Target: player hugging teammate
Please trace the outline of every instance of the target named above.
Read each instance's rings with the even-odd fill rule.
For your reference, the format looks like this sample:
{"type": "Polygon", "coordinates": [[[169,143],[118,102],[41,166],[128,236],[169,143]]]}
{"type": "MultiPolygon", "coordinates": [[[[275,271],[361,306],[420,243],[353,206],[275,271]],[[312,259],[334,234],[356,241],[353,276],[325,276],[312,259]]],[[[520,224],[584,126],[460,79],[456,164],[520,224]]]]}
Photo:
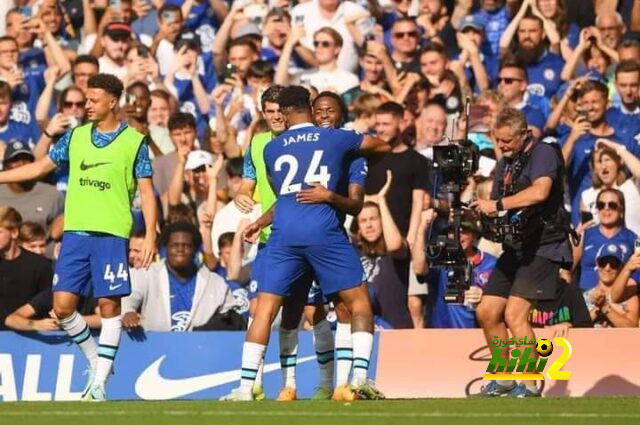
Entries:
{"type": "Polygon", "coordinates": [[[344,181],[348,181],[350,157],[359,154],[367,155],[386,152],[389,148],[387,144],[376,138],[349,131],[313,126],[309,91],[297,85],[283,88],[278,98],[278,103],[288,129],[269,142],[264,149],[264,161],[267,174],[276,195],[276,201],[273,207],[245,231],[245,238],[254,243],[263,228],[273,223],[271,235],[260,259],[260,268],[270,271],[260,276],[257,306],[243,346],[241,386],[223,399],[245,401],[254,399],[253,387],[269,341],[270,327],[285,299],[306,300],[313,278],[318,283],[324,295],[350,314],[353,351],[353,375],[351,384],[342,389],[341,399],[368,398],[374,399],[384,397],[367,377],[373,342],[373,313],[359,257],[349,241],[343,226],[343,215],[332,202],[311,203],[301,202],[299,195],[304,189],[319,188],[318,184],[334,193],[338,193],[344,181]]]}

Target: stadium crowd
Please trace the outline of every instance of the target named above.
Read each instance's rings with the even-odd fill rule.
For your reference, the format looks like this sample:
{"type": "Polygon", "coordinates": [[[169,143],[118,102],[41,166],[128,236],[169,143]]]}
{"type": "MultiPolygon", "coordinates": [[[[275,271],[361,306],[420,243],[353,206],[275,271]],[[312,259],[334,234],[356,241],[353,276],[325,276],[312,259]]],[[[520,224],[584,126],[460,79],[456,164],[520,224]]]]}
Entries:
{"type": "MultiPolygon", "coordinates": [[[[364,208],[354,217],[348,217],[345,226],[362,259],[379,328],[478,327],[475,310],[502,247],[482,237],[479,217],[469,210],[462,215],[461,246],[473,269],[472,287],[465,292],[464,304],[446,304],[443,299],[448,274],[430,266],[424,247],[430,239],[449,230],[450,209],[433,162],[433,146],[459,141],[465,130],[481,156],[477,174],[469,178],[461,200],[488,199],[494,182],[495,166],[501,155],[492,132],[494,119],[508,106],[524,112],[532,138],[561,146],[566,168],[566,203],[580,240],[558,278],[567,281],[553,302],[540,303],[530,312],[531,323],[563,331],[572,326],[637,327],[639,318],[640,250],[635,248],[640,230],[640,2],[631,0],[232,0],[3,0],[0,5],[0,156],[3,170],[24,166],[55,151],[56,142],[85,121],[87,80],[100,72],[116,75],[126,87],[118,111],[129,126],[144,134],[153,162],[153,181],[160,212],[158,259],[150,268],[139,267],[145,229],[139,194],[134,203],[129,262],[133,293],[123,300],[123,325],[130,330],[176,331],[244,329],[252,306],[251,267],[257,248],[243,241],[242,231],[260,215],[260,194],[245,190],[247,182],[256,179],[246,161],[254,136],[271,129],[270,115],[278,105],[266,94],[269,87],[300,84],[327,101],[314,103],[315,120],[378,137],[389,143],[392,151],[367,167],[364,208]],[[472,102],[468,119],[462,114],[467,96],[472,102]]],[[[52,310],[53,267],[62,235],[65,194],[69,170],[62,167],[41,181],[0,185],[0,329],[49,331],[61,328],[52,310]]],[[[79,310],[91,328],[101,326],[95,301],[89,293],[79,310]]],[[[302,327],[311,327],[312,320],[303,320],[302,327]]]]}

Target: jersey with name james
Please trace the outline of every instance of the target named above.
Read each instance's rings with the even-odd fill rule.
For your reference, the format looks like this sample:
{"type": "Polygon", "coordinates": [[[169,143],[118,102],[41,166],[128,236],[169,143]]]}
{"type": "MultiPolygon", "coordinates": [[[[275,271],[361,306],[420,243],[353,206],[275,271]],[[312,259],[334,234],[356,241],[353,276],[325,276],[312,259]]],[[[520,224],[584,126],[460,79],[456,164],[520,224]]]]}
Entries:
{"type": "Polygon", "coordinates": [[[296,195],[299,191],[310,187],[309,183],[318,182],[331,191],[338,192],[339,183],[347,177],[353,153],[359,149],[363,140],[363,135],[356,132],[316,127],[308,123],[292,127],[268,143],[265,149],[264,156],[267,172],[271,179],[277,198],[272,234],[270,238],[270,244],[285,246],[305,246],[347,241],[340,214],[334,207],[327,203],[311,204],[303,204],[297,201],[296,195]]]}

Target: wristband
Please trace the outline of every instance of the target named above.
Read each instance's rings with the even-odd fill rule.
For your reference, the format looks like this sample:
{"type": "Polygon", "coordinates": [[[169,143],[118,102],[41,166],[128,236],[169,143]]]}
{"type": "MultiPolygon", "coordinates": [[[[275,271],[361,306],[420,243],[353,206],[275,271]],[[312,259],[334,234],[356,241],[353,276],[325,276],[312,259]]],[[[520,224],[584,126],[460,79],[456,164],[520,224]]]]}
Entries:
{"type": "Polygon", "coordinates": [[[497,200],[496,204],[496,208],[498,212],[504,211],[503,203],[502,202],[502,198],[501,198],[497,200]]]}
{"type": "Polygon", "coordinates": [[[53,136],[46,131],[46,130],[45,128],[42,132],[44,135],[51,139],[53,139],[53,136]]]}

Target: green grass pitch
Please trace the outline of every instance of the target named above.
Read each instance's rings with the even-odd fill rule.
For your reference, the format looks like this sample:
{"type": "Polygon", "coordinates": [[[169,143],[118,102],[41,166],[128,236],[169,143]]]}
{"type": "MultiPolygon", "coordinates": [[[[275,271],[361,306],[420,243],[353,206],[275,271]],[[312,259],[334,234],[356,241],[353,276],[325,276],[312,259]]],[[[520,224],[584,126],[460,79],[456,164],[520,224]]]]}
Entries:
{"type": "Polygon", "coordinates": [[[363,425],[462,424],[469,425],[492,424],[526,424],[547,425],[556,424],[603,425],[640,423],[640,398],[622,397],[605,398],[475,399],[431,399],[409,400],[365,401],[348,403],[303,401],[283,403],[271,401],[253,402],[181,401],[152,402],[148,401],[114,401],[103,403],[36,402],[18,403],[0,403],[0,424],[15,425],[23,424],[98,425],[102,424],[113,425],[211,424],[300,425],[363,425]]]}

